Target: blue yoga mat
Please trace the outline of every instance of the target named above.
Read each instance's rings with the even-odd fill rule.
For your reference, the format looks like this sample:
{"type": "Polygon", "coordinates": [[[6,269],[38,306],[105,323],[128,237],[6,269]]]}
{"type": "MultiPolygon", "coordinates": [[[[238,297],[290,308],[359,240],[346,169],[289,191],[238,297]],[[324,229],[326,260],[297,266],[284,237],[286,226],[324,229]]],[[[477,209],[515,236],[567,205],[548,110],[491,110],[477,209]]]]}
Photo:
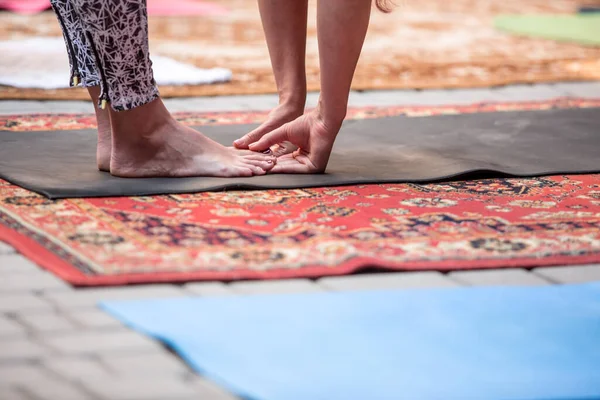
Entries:
{"type": "Polygon", "coordinates": [[[103,308],[130,326],[169,344],[196,370],[243,398],[255,400],[508,399],[585,399],[600,398],[600,283],[539,287],[506,287],[323,293],[212,298],[184,298],[103,303],[103,308]]]}

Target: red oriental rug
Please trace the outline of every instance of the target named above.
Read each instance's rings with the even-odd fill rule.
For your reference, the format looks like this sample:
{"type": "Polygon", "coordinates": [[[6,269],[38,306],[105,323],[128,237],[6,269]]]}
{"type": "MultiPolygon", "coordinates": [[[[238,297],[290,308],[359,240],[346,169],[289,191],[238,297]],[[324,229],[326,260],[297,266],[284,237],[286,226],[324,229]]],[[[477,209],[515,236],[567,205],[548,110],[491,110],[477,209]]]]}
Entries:
{"type": "MultiPolygon", "coordinates": [[[[89,286],[135,283],[312,277],[347,274],[361,269],[375,267],[390,270],[457,270],[474,268],[525,267],[591,263],[600,263],[600,175],[575,175],[519,179],[499,179],[420,184],[388,184],[309,189],[205,193],[161,196],[51,200],[0,180],[0,239],[10,243],[26,256],[74,285],[89,286]]],[[[351,118],[364,118],[399,114],[416,115],[540,108],[598,106],[598,100],[562,100],[548,102],[457,107],[402,107],[352,110],[351,118]]],[[[93,126],[93,117],[85,115],[30,115],[0,117],[0,127],[13,130],[88,128],[93,126]]],[[[264,117],[263,113],[186,114],[177,115],[188,124],[256,122],[264,117]]]]}

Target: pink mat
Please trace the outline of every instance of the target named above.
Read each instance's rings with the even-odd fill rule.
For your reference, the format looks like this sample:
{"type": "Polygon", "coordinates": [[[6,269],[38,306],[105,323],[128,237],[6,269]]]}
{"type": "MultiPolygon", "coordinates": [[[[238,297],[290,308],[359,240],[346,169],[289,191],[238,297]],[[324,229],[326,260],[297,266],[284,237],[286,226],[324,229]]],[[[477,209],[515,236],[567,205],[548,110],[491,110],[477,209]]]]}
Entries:
{"type": "Polygon", "coordinates": [[[22,14],[32,14],[40,12],[50,8],[50,4],[49,0],[0,0],[0,10],[6,10],[17,13],[22,14]]]}
{"type": "MultiPolygon", "coordinates": [[[[149,15],[162,16],[183,16],[206,15],[221,15],[227,13],[227,8],[214,3],[194,0],[147,0],[149,15]]],[[[0,0],[0,10],[6,10],[21,14],[32,14],[40,12],[50,8],[49,0],[0,0]]]]}
{"type": "Polygon", "coordinates": [[[184,16],[207,15],[221,15],[227,13],[227,8],[214,3],[195,0],[147,0],[148,12],[149,15],[160,16],[184,16]]]}

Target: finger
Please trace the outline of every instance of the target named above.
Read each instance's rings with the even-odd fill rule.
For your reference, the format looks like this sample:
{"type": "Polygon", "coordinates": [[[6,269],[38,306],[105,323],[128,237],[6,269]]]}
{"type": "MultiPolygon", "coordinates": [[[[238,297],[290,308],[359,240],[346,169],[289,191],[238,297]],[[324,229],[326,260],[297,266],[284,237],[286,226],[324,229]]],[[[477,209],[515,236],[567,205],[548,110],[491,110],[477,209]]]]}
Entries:
{"type": "Polygon", "coordinates": [[[263,156],[262,154],[258,153],[250,153],[252,154],[244,155],[243,158],[249,160],[254,160],[270,162],[275,163],[277,160],[276,156],[268,155],[263,156]]]}
{"type": "Polygon", "coordinates": [[[290,153],[289,153],[287,154],[286,154],[277,158],[278,163],[281,162],[289,162],[290,160],[294,162],[297,162],[297,160],[295,160],[294,154],[290,153]]]}
{"type": "Polygon", "coordinates": [[[276,164],[270,161],[256,160],[246,160],[246,163],[251,164],[249,165],[257,166],[261,168],[266,171],[272,169],[275,164],[276,166],[276,164]]]}
{"type": "Polygon", "coordinates": [[[272,153],[271,149],[267,149],[266,151],[260,152],[256,152],[248,150],[237,149],[233,147],[229,147],[245,158],[256,159],[269,160],[274,161],[276,160],[276,156],[272,154],[272,153]]]}
{"type": "Polygon", "coordinates": [[[249,145],[249,149],[253,151],[263,151],[278,143],[289,140],[289,124],[284,124],[284,125],[268,133],[261,137],[261,139],[256,142],[249,145]]]}
{"type": "Polygon", "coordinates": [[[247,149],[250,144],[256,142],[261,138],[267,133],[275,128],[274,124],[268,121],[257,128],[245,135],[241,138],[234,141],[233,143],[236,148],[243,149],[247,149]]]}
{"type": "Polygon", "coordinates": [[[269,172],[271,174],[283,173],[292,174],[306,174],[311,173],[310,167],[295,160],[285,160],[284,162],[280,162],[272,168],[269,172]]]}
{"type": "Polygon", "coordinates": [[[295,145],[289,142],[282,142],[272,147],[273,155],[277,157],[280,157],[286,154],[288,154],[292,153],[298,149],[299,148],[295,145]]]}

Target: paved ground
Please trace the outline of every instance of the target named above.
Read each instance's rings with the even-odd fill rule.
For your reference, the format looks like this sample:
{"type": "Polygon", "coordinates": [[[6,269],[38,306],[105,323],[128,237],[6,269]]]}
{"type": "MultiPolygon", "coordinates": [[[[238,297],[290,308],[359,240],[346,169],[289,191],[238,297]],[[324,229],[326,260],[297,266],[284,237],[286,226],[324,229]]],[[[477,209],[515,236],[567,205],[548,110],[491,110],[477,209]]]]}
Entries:
{"type": "MultiPolygon", "coordinates": [[[[350,98],[350,106],[432,105],[457,104],[468,104],[485,101],[532,101],[571,96],[575,97],[600,98],[600,82],[585,82],[583,83],[565,83],[530,85],[516,85],[494,88],[446,90],[405,90],[352,92],[350,98]]],[[[228,96],[173,99],[167,99],[166,104],[171,111],[232,111],[269,110],[277,104],[277,97],[273,95],[250,95],[248,96],[228,96]]],[[[36,101],[0,101],[0,115],[29,113],[74,112],[90,113],[90,103],[82,101],[64,101],[60,102],[36,101]]],[[[310,93],[307,100],[307,107],[315,107],[318,97],[316,93],[310,93]]]]}
{"type": "MultiPolygon", "coordinates": [[[[600,280],[600,265],[462,272],[443,274],[436,272],[375,274],[307,280],[224,283],[192,283],[184,285],[158,285],[97,289],[74,289],[16,253],[12,247],[0,242],[0,400],[164,400],[231,400],[235,398],[189,370],[184,363],[162,346],[128,329],[94,307],[98,300],[138,299],[147,297],[202,296],[372,289],[493,285],[543,285],[600,280]]],[[[465,90],[360,92],[352,94],[351,106],[418,104],[450,104],[486,101],[523,101],[568,96],[600,98],[600,83],[565,83],[560,84],[465,90]]],[[[275,96],[240,96],[168,100],[168,107],[174,111],[211,111],[268,109],[276,103],[275,96]]],[[[90,103],[81,102],[0,101],[0,114],[51,112],[90,112],[90,103]]],[[[316,96],[310,95],[309,104],[315,104],[316,96]]]]}

